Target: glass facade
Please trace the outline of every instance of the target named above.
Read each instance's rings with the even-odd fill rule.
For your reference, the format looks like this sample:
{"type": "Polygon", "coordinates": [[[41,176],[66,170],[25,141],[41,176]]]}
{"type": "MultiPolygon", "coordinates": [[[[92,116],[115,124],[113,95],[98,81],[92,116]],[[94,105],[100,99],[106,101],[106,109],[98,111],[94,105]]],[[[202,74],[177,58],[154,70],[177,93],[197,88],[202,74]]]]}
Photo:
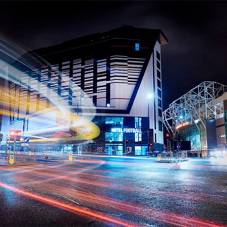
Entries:
{"type": "Polygon", "coordinates": [[[118,155],[120,156],[126,154],[143,155],[147,155],[147,131],[146,126],[147,128],[147,122],[140,117],[132,117],[128,118],[120,117],[105,117],[105,125],[103,125],[101,131],[103,131],[105,136],[104,141],[105,139],[105,144],[103,149],[107,155],[118,155]]]}
{"type": "Polygon", "coordinates": [[[123,127],[123,117],[106,117],[105,123],[108,124],[109,124],[116,127],[123,127]]]}
{"type": "Polygon", "coordinates": [[[113,142],[111,141],[118,142],[122,142],[123,140],[123,133],[117,132],[106,132],[105,135],[105,141],[108,141],[113,142]]]}

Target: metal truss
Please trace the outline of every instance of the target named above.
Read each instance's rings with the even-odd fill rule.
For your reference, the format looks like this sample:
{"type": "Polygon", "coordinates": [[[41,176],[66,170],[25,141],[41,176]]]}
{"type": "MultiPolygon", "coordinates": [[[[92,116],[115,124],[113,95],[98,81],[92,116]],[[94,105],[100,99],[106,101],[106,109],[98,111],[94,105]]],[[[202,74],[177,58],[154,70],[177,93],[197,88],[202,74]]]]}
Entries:
{"type": "Polygon", "coordinates": [[[168,109],[164,110],[162,115],[164,124],[168,132],[174,132],[176,126],[181,124],[185,122],[189,122],[191,124],[196,124],[197,128],[200,130],[198,126],[198,122],[201,121],[206,130],[205,123],[204,125],[203,120],[208,119],[216,119],[218,115],[224,112],[223,106],[223,102],[214,105],[213,102],[216,98],[220,97],[223,93],[227,92],[227,86],[221,84],[213,81],[205,81],[200,84],[170,104],[168,109]]]}

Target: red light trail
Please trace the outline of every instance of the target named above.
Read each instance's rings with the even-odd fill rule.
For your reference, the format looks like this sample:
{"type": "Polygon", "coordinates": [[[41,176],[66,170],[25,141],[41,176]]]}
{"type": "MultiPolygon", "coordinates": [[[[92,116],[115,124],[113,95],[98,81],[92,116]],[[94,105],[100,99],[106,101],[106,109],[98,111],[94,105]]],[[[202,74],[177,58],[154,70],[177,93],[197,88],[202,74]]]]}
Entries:
{"type": "MultiPolygon", "coordinates": [[[[44,186],[49,188],[51,192],[54,186],[55,192],[64,194],[70,193],[71,197],[74,196],[79,199],[88,202],[114,209],[123,211],[128,213],[135,214],[148,218],[148,217],[156,221],[159,221],[179,226],[193,226],[197,227],[204,226],[210,227],[221,226],[225,226],[220,224],[191,217],[171,212],[166,211],[162,211],[148,207],[132,203],[94,194],[85,192],[78,190],[73,190],[73,189],[50,184],[45,184],[44,186]]],[[[106,223],[109,222],[117,224],[124,226],[142,226],[127,221],[104,214],[103,213],[82,208],[75,205],[71,205],[64,202],[62,202],[32,193],[10,186],[0,182],[0,186],[32,199],[51,205],[85,217],[96,219],[97,218],[102,222],[106,223]]]]}
{"type": "Polygon", "coordinates": [[[108,223],[114,223],[123,226],[131,227],[134,226],[141,226],[143,225],[136,224],[125,220],[110,216],[110,215],[96,211],[89,210],[88,208],[83,208],[75,205],[71,205],[60,201],[48,198],[44,196],[40,196],[36,194],[25,191],[8,185],[1,182],[0,183],[0,187],[2,187],[32,199],[57,207],[82,216],[93,219],[97,220],[97,218],[98,218],[100,222],[108,223]]]}
{"type": "MultiPolygon", "coordinates": [[[[173,197],[174,198],[179,197],[191,200],[191,199],[196,200],[202,200],[212,202],[217,202],[217,197],[223,197],[221,196],[215,196],[215,200],[200,197],[196,196],[175,193],[163,191],[153,190],[147,190],[131,186],[124,185],[114,184],[114,181],[110,178],[111,182],[109,183],[91,180],[74,176],[77,175],[86,176],[91,177],[95,176],[96,178],[101,177],[103,176],[101,175],[91,174],[85,173],[87,174],[75,172],[68,173],[67,171],[56,170],[56,172],[51,171],[50,173],[49,170],[51,169],[46,168],[42,168],[30,167],[26,166],[26,171],[19,171],[16,173],[21,174],[24,172],[26,172],[30,175],[35,176],[42,176],[42,179],[46,184],[46,180],[43,180],[44,178],[48,181],[61,180],[74,182],[89,185],[106,188],[121,190],[135,192],[139,193],[143,193],[145,192],[154,195],[160,195],[164,196],[173,197]],[[64,174],[66,175],[57,175],[60,173],[64,174]]],[[[206,196],[208,194],[201,193],[197,193],[197,194],[206,196]]],[[[219,202],[226,205],[227,203],[227,202],[223,201],[219,202]]],[[[10,171],[16,171],[13,169],[7,169],[10,171]]],[[[185,191],[178,190],[176,191],[183,192],[185,191]]],[[[110,177],[104,177],[107,179],[110,177]]],[[[117,183],[121,183],[118,180],[117,183]]],[[[128,181],[124,181],[125,184],[128,181]]]]}

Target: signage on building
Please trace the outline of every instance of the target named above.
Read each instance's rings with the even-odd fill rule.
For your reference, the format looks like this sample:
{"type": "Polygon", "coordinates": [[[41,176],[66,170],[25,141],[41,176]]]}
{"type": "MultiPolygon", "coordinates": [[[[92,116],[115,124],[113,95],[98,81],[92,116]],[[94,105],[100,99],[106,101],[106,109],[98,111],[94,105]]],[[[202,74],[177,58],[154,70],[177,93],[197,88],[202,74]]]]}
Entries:
{"type": "Polygon", "coordinates": [[[111,132],[127,133],[142,133],[142,132],[141,128],[111,128],[111,132]]]}
{"type": "Polygon", "coordinates": [[[25,143],[28,143],[29,142],[29,138],[27,137],[25,137],[24,140],[25,143]]]}
{"type": "Polygon", "coordinates": [[[180,127],[181,128],[185,126],[188,126],[189,124],[189,122],[186,122],[181,124],[177,126],[176,125],[176,129],[177,131],[180,127]]]}

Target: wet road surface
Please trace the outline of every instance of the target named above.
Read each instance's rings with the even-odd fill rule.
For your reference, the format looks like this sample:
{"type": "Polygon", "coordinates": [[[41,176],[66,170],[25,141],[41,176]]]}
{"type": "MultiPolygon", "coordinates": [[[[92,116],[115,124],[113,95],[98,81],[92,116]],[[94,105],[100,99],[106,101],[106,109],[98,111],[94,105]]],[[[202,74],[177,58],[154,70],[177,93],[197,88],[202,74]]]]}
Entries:
{"type": "Polygon", "coordinates": [[[75,156],[72,163],[57,160],[29,165],[0,165],[0,226],[227,226],[227,160],[222,158],[190,159],[186,162],[172,163],[158,163],[156,158],[121,158],[105,157],[75,156]]]}

